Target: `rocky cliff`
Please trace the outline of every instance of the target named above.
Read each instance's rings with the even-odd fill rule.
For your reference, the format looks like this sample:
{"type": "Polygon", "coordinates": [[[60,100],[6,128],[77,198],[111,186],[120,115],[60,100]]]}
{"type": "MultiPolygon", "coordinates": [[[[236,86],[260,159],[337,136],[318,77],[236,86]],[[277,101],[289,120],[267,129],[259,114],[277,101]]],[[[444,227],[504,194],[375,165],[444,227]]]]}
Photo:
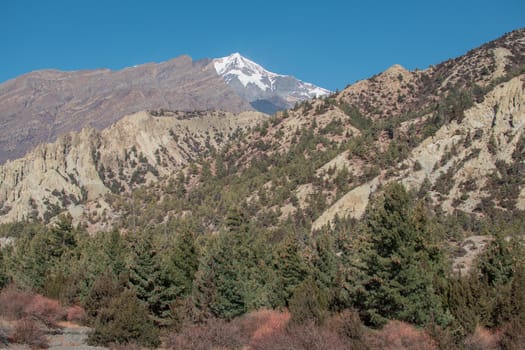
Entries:
{"type": "Polygon", "coordinates": [[[0,166],[0,200],[1,222],[29,219],[41,219],[48,220],[66,208],[75,216],[83,214],[85,203],[96,199],[112,191],[118,193],[128,190],[169,175],[182,168],[195,158],[204,156],[224,145],[234,134],[253,126],[267,116],[257,112],[245,112],[237,115],[223,112],[162,112],[140,112],[126,117],[115,124],[101,131],[86,127],[79,132],[71,132],[60,137],[53,143],[40,145],[24,157],[0,166]]]}

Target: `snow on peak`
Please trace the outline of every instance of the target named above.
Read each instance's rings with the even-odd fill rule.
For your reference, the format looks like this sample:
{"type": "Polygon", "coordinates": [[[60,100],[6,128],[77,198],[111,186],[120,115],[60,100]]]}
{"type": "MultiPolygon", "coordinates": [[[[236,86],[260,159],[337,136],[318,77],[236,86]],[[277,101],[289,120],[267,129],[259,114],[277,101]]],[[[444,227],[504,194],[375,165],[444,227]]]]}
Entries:
{"type": "Polygon", "coordinates": [[[271,72],[254,62],[236,52],[228,56],[211,60],[218,75],[222,77],[227,84],[231,86],[238,94],[251,102],[259,100],[270,99],[277,97],[287,102],[287,106],[291,106],[298,101],[328,95],[330,91],[299,80],[291,76],[283,75],[271,72]]]}
{"type": "Polygon", "coordinates": [[[234,53],[229,56],[224,57],[213,60],[214,65],[216,72],[228,82],[236,77],[246,88],[250,83],[254,84],[262,90],[265,91],[272,88],[273,82],[276,77],[281,75],[266,70],[256,63],[244,57],[238,53],[234,53]]]}

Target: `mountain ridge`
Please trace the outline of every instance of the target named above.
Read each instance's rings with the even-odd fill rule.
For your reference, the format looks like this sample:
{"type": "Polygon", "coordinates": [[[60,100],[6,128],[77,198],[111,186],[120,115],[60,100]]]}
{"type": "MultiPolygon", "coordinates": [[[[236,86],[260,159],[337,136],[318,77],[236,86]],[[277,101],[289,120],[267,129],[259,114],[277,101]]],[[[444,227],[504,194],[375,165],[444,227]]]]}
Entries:
{"type": "Polygon", "coordinates": [[[0,125],[0,164],[7,159],[16,159],[38,144],[55,140],[58,136],[69,131],[78,131],[84,127],[92,127],[100,130],[114,123],[125,115],[143,110],[163,108],[173,110],[224,110],[236,113],[253,109],[248,103],[231,90],[205,61],[192,61],[189,56],[182,56],[159,64],[150,64],[113,71],[105,69],[68,72],[49,70],[32,72],[0,85],[0,125]]]}
{"type": "MultiPolygon", "coordinates": [[[[64,133],[90,127],[101,130],[128,114],[150,109],[159,109],[187,111],[200,110],[218,110],[236,113],[244,111],[259,110],[270,114],[319,93],[328,91],[300,81],[292,77],[269,72],[254,62],[249,61],[250,67],[261,74],[275,78],[275,88],[267,91],[257,90],[253,84],[236,85],[227,79],[229,72],[224,72],[226,76],[218,75],[215,65],[220,59],[206,59],[195,61],[188,55],[183,55],[161,63],[147,63],[117,70],[101,69],[66,71],[47,69],[27,73],[0,84],[0,164],[9,159],[16,159],[40,143],[51,142],[64,133]]],[[[247,59],[237,54],[236,59],[247,64],[247,59]]]]}

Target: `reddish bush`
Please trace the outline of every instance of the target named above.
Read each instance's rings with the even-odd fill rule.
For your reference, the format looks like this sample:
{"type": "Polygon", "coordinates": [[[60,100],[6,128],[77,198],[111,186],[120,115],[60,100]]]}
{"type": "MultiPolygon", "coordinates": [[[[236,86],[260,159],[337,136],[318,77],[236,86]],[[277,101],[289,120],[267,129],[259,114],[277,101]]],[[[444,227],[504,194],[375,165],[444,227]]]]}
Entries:
{"type": "Polygon", "coordinates": [[[453,329],[448,327],[444,328],[440,326],[433,322],[430,322],[426,327],[426,331],[429,336],[434,340],[438,349],[443,350],[456,350],[458,347],[456,336],[453,329]]]}
{"type": "Polygon", "coordinates": [[[500,349],[500,341],[502,337],[501,332],[493,332],[483,327],[477,326],[473,334],[466,338],[464,344],[467,350],[495,350],[500,349]]]}
{"type": "Polygon", "coordinates": [[[33,297],[30,303],[25,310],[26,314],[37,318],[37,319],[41,320],[48,326],[56,326],[57,322],[65,317],[65,313],[63,309],[57,300],[50,299],[38,294],[33,297]]]}
{"type": "Polygon", "coordinates": [[[501,342],[502,348],[508,350],[522,350],[525,343],[525,325],[517,319],[512,320],[504,326],[501,342]]]}
{"type": "Polygon", "coordinates": [[[66,313],[67,313],[66,317],[67,321],[77,323],[81,323],[85,320],[86,316],[86,314],[85,310],[81,307],[77,305],[74,305],[67,308],[66,313]]]}
{"type": "Polygon", "coordinates": [[[368,343],[372,349],[391,350],[437,350],[437,346],[429,335],[423,330],[419,330],[409,324],[398,321],[390,321],[384,328],[379,331],[375,332],[368,337],[368,343]]]}
{"type": "Polygon", "coordinates": [[[348,343],[349,347],[353,350],[367,349],[366,343],[366,330],[361,320],[357,311],[351,310],[344,310],[344,311],[329,318],[325,325],[326,328],[332,330],[348,343]]]}
{"type": "Polygon", "coordinates": [[[20,289],[12,285],[4,289],[0,294],[0,314],[6,318],[12,320],[17,320],[29,317],[35,318],[42,321],[48,326],[56,326],[56,322],[64,318],[67,314],[57,300],[50,299],[38,294],[34,294],[20,289]]]}
{"type": "Polygon", "coordinates": [[[241,332],[251,339],[250,342],[254,342],[261,338],[266,337],[283,330],[290,319],[290,312],[280,312],[272,310],[260,310],[246,315],[238,320],[239,325],[241,332]]]}
{"type": "Polygon", "coordinates": [[[10,285],[2,290],[0,294],[0,314],[6,318],[12,320],[17,320],[27,316],[26,309],[31,302],[34,296],[34,295],[28,292],[20,290],[15,285],[10,285]]]}
{"type": "Polygon", "coordinates": [[[214,348],[227,349],[237,349],[242,348],[246,341],[237,323],[216,319],[211,319],[204,325],[193,325],[183,328],[180,333],[172,334],[168,336],[167,343],[168,348],[180,350],[205,350],[214,348]]]}
{"type": "Polygon", "coordinates": [[[25,344],[29,345],[33,349],[41,349],[48,348],[49,344],[44,331],[33,318],[25,318],[18,321],[14,329],[14,331],[11,337],[12,342],[21,344],[25,344]]]}
{"type": "Polygon", "coordinates": [[[334,332],[325,328],[317,326],[314,321],[299,324],[260,338],[255,341],[251,344],[250,349],[257,350],[286,350],[290,349],[301,350],[321,350],[325,349],[338,350],[347,350],[348,347],[344,340],[334,332]]]}

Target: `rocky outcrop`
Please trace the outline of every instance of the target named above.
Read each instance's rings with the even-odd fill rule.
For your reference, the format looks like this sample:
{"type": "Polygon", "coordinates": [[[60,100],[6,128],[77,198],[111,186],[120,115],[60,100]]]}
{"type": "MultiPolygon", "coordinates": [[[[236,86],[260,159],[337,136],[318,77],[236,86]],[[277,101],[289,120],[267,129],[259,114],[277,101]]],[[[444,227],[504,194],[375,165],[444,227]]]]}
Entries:
{"type": "Polygon", "coordinates": [[[454,121],[440,128],[435,135],[426,139],[412,151],[409,157],[393,169],[394,176],[387,175],[389,169],[384,169],[381,174],[369,182],[355,188],[338,200],[314,222],[313,228],[317,229],[329,223],[336,217],[359,217],[363,214],[371,195],[379,185],[392,181],[400,181],[409,189],[422,190],[428,193],[436,205],[440,205],[447,213],[457,209],[472,213],[481,213],[486,211],[485,205],[493,205],[502,209],[525,208],[525,75],[521,75],[497,86],[484,97],[484,101],[467,110],[461,122],[454,121]],[[512,171],[512,182],[504,179],[512,171]]]}
{"type": "Polygon", "coordinates": [[[85,202],[97,199],[109,192],[119,193],[169,175],[183,168],[191,161],[225,144],[235,132],[251,127],[267,117],[263,114],[256,112],[246,112],[236,115],[223,112],[140,112],[124,118],[112,126],[101,131],[89,128],[63,135],[54,143],[40,145],[23,158],[7,162],[0,167],[0,222],[39,218],[46,221],[67,208],[74,215],[82,214],[85,202]]]}

